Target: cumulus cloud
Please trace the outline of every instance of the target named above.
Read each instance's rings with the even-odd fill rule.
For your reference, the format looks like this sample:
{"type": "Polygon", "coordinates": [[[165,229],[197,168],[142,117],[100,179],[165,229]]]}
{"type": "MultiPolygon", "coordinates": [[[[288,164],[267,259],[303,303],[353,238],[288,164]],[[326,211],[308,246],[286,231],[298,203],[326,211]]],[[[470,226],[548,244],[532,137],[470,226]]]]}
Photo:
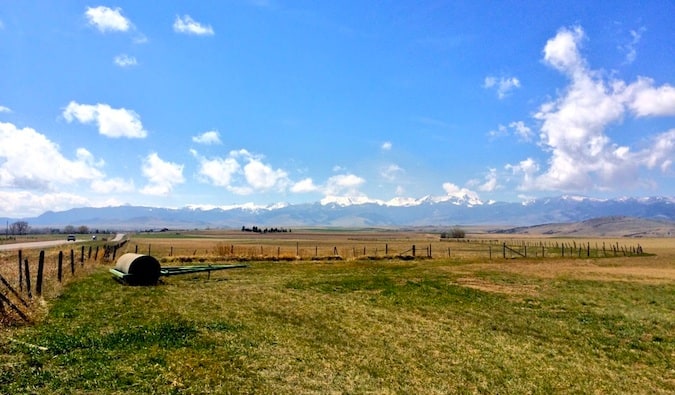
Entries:
{"type": "Polygon", "coordinates": [[[0,199],[3,203],[0,207],[0,216],[13,217],[30,217],[39,215],[49,210],[54,211],[61,211],[76,207],[87,207],[93,205],[91,201],[84,197],[68,193],[59,192],[43,193],[37,193],[27,190],[12,190],[6,191],[0,190],[0,199]]]}
{"type": "Polygon", "coordinates": [[[593,189],[603,190],[638,185],[642,182],[639,178],[641,168],[665,170],[670,167],[674,151],[672,130],[655,136],[648,142],[652,145],[637,149],[615,143],[607,133],[609,126],[631,115],[638,117],[675,115],[675,88],[669,85],[656,86],[653,80],[642,76],[630,84],[620,80],[606,80],[601,73],[590,69],[580,50],[586,36],[582,27],[560,29],[555,36],[547,41],[543,51],[544,62],[568,77],[569,83],[556,99],[542,104],[534,116],[541,123],[539,144],[548,155],[547,166],[541,174],[536,174],[540,168],[532,158],[506,167],[514,173],[523,176],[522,189],[581,191],[593,189]]]}
{"type": "Polygon", "coordinates": [[[101,161],[96,161],[91,153],[82,147],[77,150],[73,159],[66,158],[60,151],[58,145],[51,141],[44,135],[31,128],[17,128],[13,123],[0,123],[0,187],[40,190],[44,191],[53,190],[58,185],[72,184],[81,181],[89,181],[104,177],[99,168],[103,165],[101,161]]]}
{"type": "Polygon", "coordinates": [[[11,113],[12,111],[11,109],[5,106],[0,105],[0,113],[11,113]]]}
{"type": "Polygon", "coordinates": [[[515,89],[520,88],[521,85],[519,79],[515,77],[502,77],[498,78],[493,76],[487,76],[484,81],[483,87],[487,89],[496,89],[497,95],[499,99],[503,99],[508,96],[511,91],[515,89]]]}
{"type": "Polygon", "coordinates": [[[339,175],[331,176],[326,182],[325,186],[322,188],[325,195],[330,196],[359,196],[363,195],[357,189],[366,182],[364,179],[353,174],[341,174],[339,175]]]}
{"type": "Polygon", "coordinates": [[[293,184],[290,190],[294,193],[310,193],[319,190],[319,187],[314,184],[312,178],[306,178],[293,184]]]}
{"type": "Polygon", "coordinates": [[[193,19],[188,15],[181,16],[176,16],[173,26],[174,31],[178,33],[207,36],[211,36],[215,34],[213,28],[209,25],[203,25],[193,19]]]}
{"type": "Polygon", "coordinates": [[[448,197],[478,202],[480,201],[478,194],[474,191],[466,188],[462,188],[453,183],[446,182],[441,185],[448,197]]]}
{"type": "Polygon", "coordinates": [[[80,104],[72,100],[63,112],[63,116],[69,123],[75,120],[85,124],[94,123],[98,126],[99,133],[105,136],[113,138],[127,137],[128,138],[145,138],[148,132],[144,130],[138,114],[132,110],[128,110],[123,108],[115,109],[106,104],[98,104],[94,105],[80,104]]]}
{"type": "Polygon", "coordinates": [[[208,131],[198,135],[192,137],[192,141],[199,144],[204,144],[208,145],[215,144],[221,144],[219,132],[215,131],[208,131]]]}
{"type": "Polygon", "coordinates": [[[478,186],[478,189],[483,192],[491,192],[495,191],[498,187],[498,182],[497,169],[491,168],[488,172],[483,183],[478,186]]]}
{"type": "Polygon", "coordinates": [[[143,160],[142,169],[142,175],[148,180],[148,184],[139,191],[144,194],[164,196],[169,194],[176,185],[184,183],[183,170],[184,166],[174,163],[162,160],[157,153],[151,153],[143,160]]]}
{"type": "Polygon", "coordinates": [[[92,181],[90,186],[92,190],[97,193],[106,194],[132,192],[135,190],[134,183],[132,180],[125,180],[121,178],[111,178],[113,179],[101,180],[97,179],[92,181]]]}
{"type": "Polygon", "coordinates": [[[135,57],[124,54],[120,54],[120,55],[114,57],[114,63],[118,66],[124,68],[135,66],[137,65],[137,61],[135,57]]]}
{"type": "Polygon", "coordinates": [[[381,145],[381,149],[384,151],[388,151],[392,149],[392,143],[388,141],[386,141],[381,145]]]}
{"type": "Polygon", "coordinates": [[[122,15],[122,9],[118,7],[113,9],[105,6],[100,6],[96,7],[87,7],[85,14],[89,24],[97,29],[102,33],[119,31],[124,32],[128,31],[132,26],[130,21],[122,15]]]}
{"type": "Polygon", "coordinates": [[[217,186],[223,187],[236,194],[244,195],[256,192],[264,192],[272,190],[283,192],[291,184],[287,172],[281,169],[275,169],[270,165],[263,162],[263,157],[251,153],[246,150],[231,151],[226,157],[208,158],[202,157],[195,150],[190,151],[199,160],[199,167],[198,174],[202,180],[217,186]]]}

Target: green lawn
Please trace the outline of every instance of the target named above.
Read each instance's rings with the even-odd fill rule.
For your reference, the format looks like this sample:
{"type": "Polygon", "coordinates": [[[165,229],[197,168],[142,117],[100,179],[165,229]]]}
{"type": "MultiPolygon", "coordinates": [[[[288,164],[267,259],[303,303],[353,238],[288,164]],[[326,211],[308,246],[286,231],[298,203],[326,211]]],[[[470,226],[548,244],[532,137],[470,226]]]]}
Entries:
{"type": "Polygon", "coordinates": [[[252,263],[249,268],[194,275],[170,277],[157,287],[131,287],[118,284],[104,270],[70,285],[59,298],[50,303],[47,317],[31,327],[6,329],[0,342],[0,393],[88,394],[93,393],[145,394],[152,393],[503,393],[675,393],[675,284],[671,281],[632,281],[628,278],[587,279],[568,274],[545,277],[474,266],[470,263],[439,261],[252,263]]]}

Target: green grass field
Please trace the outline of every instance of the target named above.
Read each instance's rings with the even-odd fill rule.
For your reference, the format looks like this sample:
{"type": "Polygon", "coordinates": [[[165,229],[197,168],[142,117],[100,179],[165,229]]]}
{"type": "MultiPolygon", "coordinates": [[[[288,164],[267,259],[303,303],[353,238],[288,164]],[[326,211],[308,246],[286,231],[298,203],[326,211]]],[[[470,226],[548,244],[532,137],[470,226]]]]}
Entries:
{"type": "Polygon", "coordinates": [[[444,259],[417,261],[251,262],[249,268],[167,278],[157,287],[129,287],[114,282],[104,266],[67,286],[58,298],[45,303],[46,315],[31,326],[4,329],[0,338],[0,393],[88,394],[93,393],[145,394],[270,393],[675,393],[675,284],[672,264],[654,257],[593,260],[501,260],[492,262],[444,259]]]}

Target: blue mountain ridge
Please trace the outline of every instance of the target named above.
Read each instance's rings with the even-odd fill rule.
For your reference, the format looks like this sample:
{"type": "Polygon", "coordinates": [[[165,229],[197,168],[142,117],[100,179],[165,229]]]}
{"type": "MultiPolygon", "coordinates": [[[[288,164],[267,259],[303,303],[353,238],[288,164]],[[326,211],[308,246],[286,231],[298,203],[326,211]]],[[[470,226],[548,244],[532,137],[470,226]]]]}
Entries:
{"type": "Polygon", "coordinates": [[[265,227],[298,227],[302,226],[369,227],[440,226],[465,225],[498,225],[521,226],[582,221],[598,217],[622,216],[675,221],[675,197],[624,198],[603,200],[581,197],[560,196],[533,200],[528,202],[501,202],[477,204],[469,204],[460,200],[434,201],[430,200],[407,206],[393,206],[374,203],[356,204],[328,204],[312,203],[289,205],[272,208],[245,208],[217,209],[183,208],[177,209],[139,206],[93,207],[75,208],[58,212],[49,211],[32,218],[0,218],[2,222],[27,221],[31,227],[60,227],[68,225],[125,230],[160,228],[235,228],[254,225],[265,227]]]}

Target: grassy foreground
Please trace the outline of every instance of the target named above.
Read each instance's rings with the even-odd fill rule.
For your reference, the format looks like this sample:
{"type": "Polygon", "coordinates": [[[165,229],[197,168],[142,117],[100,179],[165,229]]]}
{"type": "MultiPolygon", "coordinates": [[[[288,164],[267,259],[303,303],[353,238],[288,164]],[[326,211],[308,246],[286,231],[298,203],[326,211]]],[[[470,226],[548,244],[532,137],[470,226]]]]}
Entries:
{"type": "Polygon", "coordinates": [[[114,282],[104,269],[69,286],[49,307],[46,319],[31,327],[6,329],[0,335],[0,393],[88,394],[93,393],[155,393],[517,393],[675,393],[675,283],[660,263],[652,268],[646,257],[629,260],[580,261],[575,263],[531,261],[480,263],[445,260],[369,262],[365,261],[276,263],[254,262],[249,268],[189,276],[172,277],[157,287],[127,287],[114,282]]]}

